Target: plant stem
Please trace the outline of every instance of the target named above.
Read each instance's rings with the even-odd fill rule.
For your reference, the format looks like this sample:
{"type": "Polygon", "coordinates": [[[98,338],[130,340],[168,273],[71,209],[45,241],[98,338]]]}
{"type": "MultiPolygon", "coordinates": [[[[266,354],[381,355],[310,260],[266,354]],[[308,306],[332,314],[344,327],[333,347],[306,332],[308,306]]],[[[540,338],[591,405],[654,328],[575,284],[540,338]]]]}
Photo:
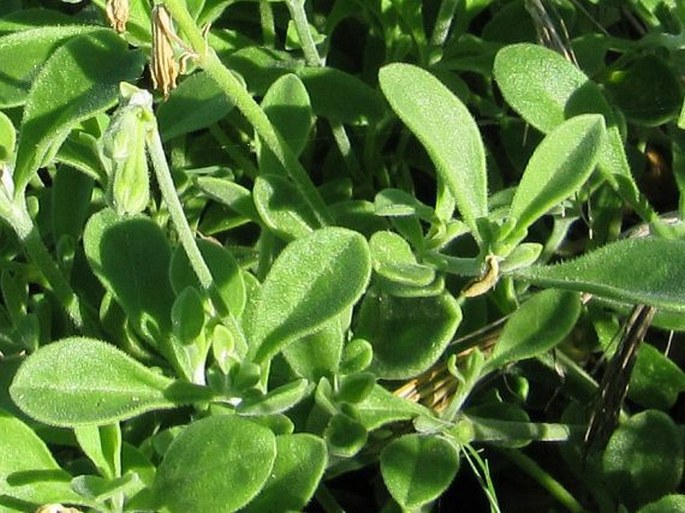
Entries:
{"type": "Polygon", "coordinates": [[[496,449],[540,484],[544,488],[560,503],[568,510],[572,513],[582,513],[586,511],[583,507],[570,493],[566,488],[543,469],[532,459],[520,451],[513,449],[496,449]]]}
{"type": "Polygon", "coordinates": [[[207,291],[211,290],[213,286],[213,279],[209,269],[203,258],[197,245],[194,236],[185,216],[181,203],[176,193],[176,189],[166,159],[159,132],[156,127],[149,131],[147,136],[148,150],[163,199],[166,204],[173,222],[176,227],[180,241],[189,259],[190,264],[198,278],[203,289],[207,291]]]}
{"type": "Polygon", "coordinates": [[[210,50],[202,35],[195,25],[182,0],[164,0],[164,4],[182,31],[188,39],[193,49],[198,55],[198,64],[223,90],[254,128],[257,134],[276,157],[300,191],[321,225],[331,224],[332,219],[324,202],[307,173],[289,147],[278,133],[265,113],[250,95],[236,76],[223,65],[215,53],[210,50]]]}
{"type": "Polygon", "coordinates": [[[267,0],[260,0],[259,3],[260,21],[262,29],[263,45],[273,48],[275,46],[276,38],[273,10],[269,1],[267,0]]]}
{"type": "Polygon", "coordinates": [[[27,256],[36,264],[47,281],[52,291],[65,310],[77,330],[82,330],[86,328],[93,333],[97,333],[94,323],[85,320],[81,310],[81,303],[45,245],[36,226],[28,213],[24,199],[17,197],[8,210],[6,220],[14,230],[21,242],[27,256]]]}
{"type": "Polygon", "coordinates": [[[345,513],[345,511],[338,503],[335,498],[328,489],[322,482],[319,486],[315,495],[317,500],[319,503],[327,513],[345,513]]]}
{"type": "Polygon", "coordinates": [[[319,54],[312,36],[305,10],[303,0],[286,0],[286,4],[289,10],[296,29],[305,58],[305,60],[309,66],[317,67],[322,65],[322,60],[319,54]]]}
{"type": "Polygon", "coordinates": [[[431,45],[435,47],[441,47],[447,39],[459,0],[443,0],[438,13],[431,38],[431,45]]]}

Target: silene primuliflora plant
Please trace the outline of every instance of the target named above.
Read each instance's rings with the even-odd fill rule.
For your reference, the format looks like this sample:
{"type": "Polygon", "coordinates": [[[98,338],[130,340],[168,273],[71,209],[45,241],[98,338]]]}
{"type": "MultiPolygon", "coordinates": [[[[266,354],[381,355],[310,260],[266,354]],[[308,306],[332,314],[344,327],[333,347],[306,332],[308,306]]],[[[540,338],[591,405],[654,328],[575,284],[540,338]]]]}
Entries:
{"type": "Polygon", "coordinates": [[[665,512],[684,510],[682,429],[674,409],[685,386],[678,346],[685,328],[685,195],[682,40],[685,12],[678,4],[637,0],[629,5],[565,0],[454,1],[358,0],[4,0],[0,13],[0,513],[156,512],[199,513],[522,511],[523,497],[535,496],[536,511],[665,512]]]}

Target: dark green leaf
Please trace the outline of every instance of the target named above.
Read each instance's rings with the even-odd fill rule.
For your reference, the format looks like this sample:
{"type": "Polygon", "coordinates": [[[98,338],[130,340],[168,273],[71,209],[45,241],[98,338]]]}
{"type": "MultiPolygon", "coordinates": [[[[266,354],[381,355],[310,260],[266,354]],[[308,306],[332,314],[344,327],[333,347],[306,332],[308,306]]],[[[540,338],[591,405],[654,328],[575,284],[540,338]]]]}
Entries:
{"type": "MultiPolygon", "coordinates": [[[[213,278],[213,283],[233,315],[239,317],[243,312],[246,302],[246,293],[241,271],[233,255],[224,247],[214,241],[201,239],[196,242],[203,257],[209,268],[213,278]]],[[[179,294],[188,286],[200,289],[200,284],[190,264],[186,254],[182,247],[178,247],[174,252],[171,259],[170,274],[171,285],[175,293],[179,294]]]]}
{"type": "Polygon", "coordinates": [[[165,141],[181,135],[205,128],[225,117],[230,111],[234,105],[216,83],[206,73],[200,72],[187,77],[177,88],[172,91],[167,100],[159,105],[156,114],[162,138],[165,141]]]}
{"type": "Polygon", "coordinates": [[[207,512],[217,512],[230,513],[244,506],[258,494],[271,475],[277,451],[276,438],[269,429],[253,422],[231,415],[218,415],[193,422],[176,437],[166,452],[156,474],[153,490],[159,502],[165,506],[170,513],[207,512]]]}
{"type": "Polygon", "coordinates": [[[389,296],[380,296],[369,293],[365,298],[360,312],[359,323],[356,334],[370,342],[373,348],[373,359],[370,369],[380,377],[387,379],[403,379],[415,376],[426,370],[440,357],[452,338],[461,320],[461,311],[455,299],[449,294],[445,294],[423,298],[401,298],[389,296]]]}
{"type": "Polygon", "coordinates": [[[382,99],[378,92],[354,76],[337,69],[329,67],[306,67],[297,71],[297,75],[301,78],[311,97],[313,112],[318,116],[324,117],[340,123],[358,124],[378,122],[383,116],[385,111],[382,99]]]}
{"type": "Polygon", "coordinates": [[[644,55],[631,62],[627,69],[614,71],[610,76],[606,84],[608,93],[629,121],[644,126],[657,126],[674,119],[678,116],[683,100],[682,88],[668,64],[656,55],[644,55]]]}
{"type": "Polygon", "coordinates": [[[619,426],[610,439],[604,452],[602,461],[607,482],[623,503],[632,509],[654,500],[666,494],[675,492],[682,478],[683,470],[683,445],[682,438],[677,427],[669,416],[657,410],[647,410],[634,416],[619,426]]]}
{"type": "Polygon", "coordinates": [[[642,407],[666,410],[670,409],[676,402],[680,393],[685,391],[685,374],[679,366],[653,346],[643,342],[640,347],[631,377],[628,397],[642,407]]]}
{"type": "Polygon", "coordinates": [[[69,427],[92,424],[102,425],[133,417],[145,412],[157,409],[171,408],[176,405],[165,397],[164,390],[171,384],[171,380],[148,369],[110,344],[94,339],[74,337],[47,345],[28,357],[17,373],[10,388],[10,394],[17,405],[28,415],[47,424],[69,427]]]}
{"type": "Polygon", "coordinates": [[[167,239],[159,226],[147,217],[131,217],[119,218],[113,210],[105,209],[91,217],[86,226],[84,237],[85,252],[92,270],[108,291],[112,293],[138,331],[156,346],[160,346],[171,331],[171,309],[173,302],[173,295],[169,281],[168,273],[171,253],[167,239]]]}
{"type": "Polygon", "coordinates": [[[448,487],[456,474],[459,464],[458,452],[452,443],[438,436],[427,436],[419,434],[410,434],[392,442],[382,451],[380,460],[383,479],[391,495],[403,508],[412,509],[417,508],[439,497],[448,487]]]}

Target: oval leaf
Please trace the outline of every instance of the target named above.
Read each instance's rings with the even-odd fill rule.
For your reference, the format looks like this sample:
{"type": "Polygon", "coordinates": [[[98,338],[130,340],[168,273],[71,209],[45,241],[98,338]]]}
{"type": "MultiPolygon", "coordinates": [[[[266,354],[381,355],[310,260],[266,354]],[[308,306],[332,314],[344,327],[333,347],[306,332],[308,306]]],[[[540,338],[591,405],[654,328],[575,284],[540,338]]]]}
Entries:
{"type": "Polygon", "coordinates": [[[76,37],[57,50],[44,65],[31,88],[26,104],[19,139],[14,179],[17,190],[23,190],[35,171],[51,159],[72,128],[80,122],[108,109],[115,104],[119,93],[119,84],[123,81],[135,81],[140,75],[145,59],[140,51],[129,51],[126,43],[116,34],[108,30],[102,30],[87,36],[76,37]]]}
{"type": "Polygon", "coordinates": [[[363,236],[347,229],[331,227],[319,230],[288,245],[274,263],[261,288],[255,311],[251,335],[252,351],[256,362],[264,362],[289,342],[314,331],[324,323],[356,303],[365,289],[369,279],[371,267],[368,245],[363,236]]]}
{"type": "Polygon", "coordinates": [[[461,311],[455,299],[450,294],[445,294],[421,298],[405,298],[368,294],[362,305],[356,335],[369,341],[373,348],[373,359],[369,370],[386,379],[403,379],[415,376],[428,369],[440,357],[452,338],[462,318],[461,311]]]}
{"type": "Polygon", "coordinates": [[[591,112],[610,114],[610,109],[598,86],[593,82],[577,67],[557,52],[539,45],[523,43],[506,46],[497,53],[494,63],[493,73],[499,87],[507,103],[528,122],[543,133],[548,133],[560,124],[570,115],[591,112]]]}
{"type": "Polygon", "coordinates": [[[428,266],[419,264],[414,255],[408,242],[399,235],[388,231],[381,231],[373,234],[369,242],[375,272],[391,281],[406,285],[425,286],[433,282],[435,278],[435,272],[433,268],[428,266]]]}
{"type": "Polygon", "coordinates": [[[473,118],[462,102],[436,78],[426,71],[408,64],[391,64],[381,69],[379,77],[380,86],[389,103],[398,116],[423,144],[436,167],[437,172],[456,200],[460,213],[474,234],[478,234],[476,219],[487,215],[487,179],[484,148],[479,131],[473,118]]]}
{"type": "Polygon", "coordinates": [[[109,292],[113,295],[129,317],[136,329],[152,344],[156,346],[163,342],[171,331],[171,310],[174,299],[168,276],[171,253],[166,237],[159,226],[147,217],[118,217],[114,211],[106,209],[90,217],[84,233],[84,249],[92,270],[109,292]]]}
{"type": "Polygon", "coordinates": [[[621,240],[570,261],[550,266],[534,266],[514,271],[511,275],[544,287],[554,287],[591,293],[612,299],[634,304],[638,303],[681,312],[685,312],[685,298],[683,294],[685,287],[685,241],[656,238],[642,238],[621,240]]]}
{"type": "Polygon", "coordinates": [[[325,469],[327,458],[326,446],[323,440],[311,434],[301,434],[283,435],[276,438],[277,450],[277,456],[270,476],[264,487],[257,497],[242,510],[243,513],[277,513],[290,510],[299,511],[306,505],[316,489],[325,469]]]}
{"type": "Polygon", "coordinates": [[[216,83],[205,72],[198,72],[184,79],[177,88],[172,91],[167,101],[160,103],[156,113],[162,139],[166,141],[178,136],[204,128],[220,120],[228,114],[235,105],[216,83]]]}
{"type": "Polygon", "coordinates": [[[433,500],[437,499],[448,487],[456,474],[459,464],[458,452],[452,443],[437,436],[426,436],[412,433],[390,443],[382,452],[380,457],[381,471],[385,483],[391,495],[403,508],[414,509],[433,500]]]}
{"type": "Polygon", "coordinates": [[[634,416],[619,426],[612,436],[604,452],[602,462],[607,483],[615,492],[622,502],[632,509],[654,500],[666,494],[675,492],[682,478],[683,470],[683,442],[678,428],[670,417],[661,411],[648,410],[634,416]]]}
{"type": "Polygon", "coordinates": [[[0,108],[5,108],[23,105],[36,73],[54,51],[64,42],[73,37],[90,33],[102,29],[102,27],[77,25],[45,26],[19,31],[0,37],[0,108]]]}
{"type": "Polygon", "coordinates": [[[564,122],[550,133],[535,150],[528,164],[514,196],[509,216],[517,220],[515,232],[523,231],[551,208],[570,196],[586,181],[595,167],[604,137],[605,129],[603,116],[598,115],[581,115],[564,122]]]}
{"type": "Polygon", "coordinates": [[[231,513],[247,504],[262,489],[270,475],[276,456],[276,438],[268,428],[232,415],[220,415],[203,419],[190,424],[177,436],[169,447],[157,471],[153,488],[154,494],[170,513],[184,513],[195,511],[231,513]]]}
{"type": "Polygon", "coordinates": [[[60,503],[83,503],[83,499],[78,496],[71,488],[70,484],[71,476],[59,467],[45,444],[35,433],[31,428],[5,411],[0,409],[0,431],[2,435],[0,442],[0,496],[8,496],[12,498],[37,504],[60,503]],[[22,481],[17,483],[17,476],[24,475],[22,481]]]}
{"type": "Polygon", "coordinates": [[[171,408],[176,405],[165,398],[164,391],[172,381],[148,369],[110,344],[94,339],[73,337],[43,347],[27,358],[18,371],[10,388],[11,397],[26,414],[46,424],[70,427],[89,424],[103,425],[130,418],[151,410],[171,408]]]}
{"type": "Polygon", "coordinates": [[[488,369],[493,370],[507,363],[533,357],[551,349],[559,343],[571,332],[580,313],[581,305],[579,295],[573,292],[550,289],[537,293],[514,312],[507,322],[487,363],[488,369]]]}
{"type": "Polygon", "coordinates": [[[282,238],[289,241],[302,237],[311,233],[313,229],[321,226],[311,208],[307,203],[302,194],[292,183],[289,179],[283,176],[274,174],[264,174],[257,177],[253,190],[254,203],[261,219],[267,226],[282,238]]]}

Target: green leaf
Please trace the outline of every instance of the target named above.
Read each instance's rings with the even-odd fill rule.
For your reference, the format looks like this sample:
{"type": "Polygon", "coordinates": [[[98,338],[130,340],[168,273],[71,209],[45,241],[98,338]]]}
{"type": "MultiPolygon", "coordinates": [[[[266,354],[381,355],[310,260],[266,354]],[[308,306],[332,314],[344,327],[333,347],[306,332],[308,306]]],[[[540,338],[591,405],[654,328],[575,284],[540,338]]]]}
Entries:
{"type": "Polygon", "coordinates": [[[498,52],[494,62],[493,73],[499,87],[505,99],[525,120],[543,133],[548,133],[558,126],[568,117],[583,113],[593,112],[609,115],[611,111],[598,86],[593,82],[578,68],[557,52],[535,44],[524,43],[506,46],[498,52]]]}
{"type": "Polygon", "coordinates": [[[554,287],[591,293],[600,296],[635,304],[645,304],[657,307],[681,312],[685,311],[685,299],[682,294],[685,289],[685,241],[656,238],[638,238],[618,241],[575,259],[560,264],[548,266],[534,266],[517,270],[511,274],[515,277],[543,287],[554,287]]]}
{"type": "Polygon", "coordinates": [[[304,377],[313,382],[318,382],[321,377],[332,377],[338,369],[344,342],[344,331],[341,327],[340,318],[338,317],[327,323],[319,330],[303,337],[286,346],[282,351],[283,355],[290,366],[297,374],[304,377]]]}
{"type": "Polygon", "coordinates": [[[9,163],[13,157],[16,141],[16,130],[11,120],[4,113],[0,112],[0,168],[3,168],[5,164],[9,163]]]}
{"type": "Polygon", "coordinates": [[[230,513],[244,506],[258,494],[271,475],[277,451],[276,438],[269,429],[251,421],[230,415],[217,415],[193,422],[176,437],[166,452],[156,474],[153,491],[159,502],[167,508],[170,513],[186,513],[191,511],[218,512],[230,513]]]}
{"type": "MultiPolygon", "coordinates": [[[[270,86],[263,99],[261,105],[267,116],[296,156],[300,155],[308,141],[313,122],[313,116],[308,93],[300,79],[295,74],[288,74],[279,78],[270,86]]],[[[272,167],[280,165],[273,155],[266,147],[262,146],[258,152],[260,172],[279,172],[272,167]],[[268,165],[263,161],[268,158],[268,165]]]]}
{"type": "Polygon", "coordinates": [[[242,402],[238,407],[238,411],[241,415],[260,416],[281,413],[291,408],[299,402],[305,395],[308,391],[308,383],[306,379],[298,379],[280,387],[271,390],[263,396],[254,399],[250,398],[242,402]]]}
{"type": "Polygon", "coordinates": [[[534,357],[549,350],[561,342],[572,330],[580,314],[581,306],[579,295],[573,292],[550,289],[535,294],[513,313],[507,322],[486,365],[488,370],[493,370],[508,363],[534,357]]]}
{"type": "MultiPolygon", "coordinates": [[[[196,241],[202,255],[209,268],[216,288],[234,316],[239,317],[245,308],[246,300],[246,292],[241,270],[231,252],[219,244],[210,240],[201,239],[196,241]]],[[[188,287],[201,288],[199,281],[190,264],[185,250],[180,246],[175,249],[171,258],[170,271],[170,281],[175,294],[179,294],[188,287]]]]}
{"type": "Polygon", "coordinates": [[[619,70],[612,72],[606,84],[608,94],[630,122],[647,127],[658,126],[674,119],[678,116],[683,100],[683,92],[680,83],[676,78],[668,63],[656,55],[643,55],[632,61],[625,70],[619,70]]]}
{"type": "Polygon", "coordinates": [[[367,242],[360,234],[341,228],[332,227],[321,229],[288,245],[274,263],[260,290],[251,331],[252,352],[256,362],[265,362],[288,343],[317,329],[326,322],[356,303],[365,289],[370,277],[370,260],[367,242]]]}
{"type": "Polygon", "coordinates": [[[364,371],[371,363],[373,356],[373,348],[369,342],[360,338],[354,338],[346,344],[343,350],[342,360],[340,363],[340,371],[344,374],[351,374],[364,371]]]}
{"type": "Polygon", "coordinates": [[[380,385],[375,385],[370,394],[361,402],[356,405],[361,424],[369,431],[374,430],[386,424],[396,422],[410,420],[420,415],[424,415],[428,414],[428,410],[421,405],[402,398],[392,393],[380,385]]]}
{"type": "Polygon", "coordinates": [[[196,182],[198,187],[210,198],[230,208],[250,220],[255,221],[259,220],[259,215],[255,208],[250,191],[244,187],[229,180],[224,178],[208,177],[199,177],[196,182]]]}
{"type": "Polygon", "coordinates": [[[106,288],[116,299],[126,313],[136,329],[154,346],[159,346],[171,331],[171,310],[173,302],[173,294],[169,283],[168,272],[171,252],[166,237],[159,226],[147,217],[132,217],[120,218],[111,209],[104,209],[91,217],[86,226],[84,237],[84,249],[92,270],[106,288]]]}
{"type": "Polygon", "coordinates": [[[259,96],[263,96],[270,85],[276,81],[279,77],[304,67],[304,61],[293,58],[290,53],[262,47],[253,46],[243,48],[231,54],[225,61],[226,67],[241,74],[247,84],[248,91],[252,94],[259,96]]]}
{"type": "Polygon", "coordinates": [[[406,285],[419,286],[426,286],[433,282],[435,278],[434,268],[418,263],[407,241],[395,233],[387,231],[381,231],[373,234],[369,243],[374,271],[380,275],[391,281],[406,285]]]}
{"type": "MultiPolygon", "coordinates": [[[[5,411],[0,409],[0,431],[3,435],[0,439],[0,497],[7,496],[36,504],[61,503],[83,503],[82,499],[71,489],[69,483],[71,476],[59,467],[44,442],[28,426],[5,411]]],[[[2,502],[0,502],[0,510],[3,511],[2,502]]]]}
{"type": "Polygon", "coordinates": [[[412,195],[403,190],[389,188],[391,189],[384,189],[377,193],[374,199],[375,213],[380,216],[416,216],[424,220],[429,221],[435,217],[435,213],[433,209],[422,203],[412,195]]]}
{"type": "Polygon", "coordinates": [[[674,495],[665,496],[658,500],[644,506],[637,511],[637,513],[676,513],[685,510],[685,495],[674,495]]]}
{"type": "Polygon", "coordinates": [[[611,437],[603,455],[602,462],[606,480],[609,486],[624,504],[633,509],[669,493],[675,492],[682,478],[683,470],[683,442],[678,428],[667,414],[654,410],[647,410],[632,417],[620,425],[611,437]]]}
{"type": "Polygon", "coordinates": [[[665,410],[670,409],[676,402],[680,393],[685,391],[685,374],[678,365],[652,345],[646,343],[642,343],[638,352],[636,361],[631,376],[628,397],[642,407],[665,410]]]}
{"type": "Polygon", "coordinates": [[[110,424],[101,426],[91,425],[84,425],[75,427],[74,432],[79,445],[83,451],[94,464],[101,476],[111,479],[121,475],[121,463],[122,437],[120,428],[118,424],[110,424]]]}
{"type": "Polygon", "coordinates": [[[368,433],[364,426],[356,419],[347,414],[338,412],[334,414],[325,430],[324,435],[330,453],[335,456],[349,458],[358,453],[365,445],[368,439],[368,433]]]}
{"type": "Polygon", "coordinates": [[[516,220],[515,232],[522,232],[550,209],[576,192],[589,177],[595,167],[603,142],[605,130],[603,117],[599,115],[581,115],[564,122],[553,130],[536,149],[528,164],[514,196],[509,215],[516,220]]]}
{"type": "Polygon", "coordinates": [[[349,124],[365,124],[380,121],[385,113],[385,108],[382,98],[378,92],[356,77],[335,68],[327,67],[305,67],[297,71],[308,92],[311,99],[313,112],[318,116],[327,118],[337,122],[349,124]]]}
{"type": "Polygon", "coordinates": [[[309,434],[298,434],[284,435],[276,437],[277,455],[270,476],[262,490],[256,498],[240,511],[244,513],[279,513],[289,510],[301,510],[307,503],[316,489],[325,469],[327,458],[326,444],[319,438],[309,434]]]}
{"type": "Polygon", "coordinates": [[[175,299],[171,312],[173,331],[182,343],[187,344],[193,344],[201,334],[205,324],[205,316],[203,300],[196,288],[192,287],[186,287],[175,299]]]}
{"type": "Polygon", "coordinates": [[[484,148],[476,123],[466,107],[436,78],[426,71],[408,64],[391,64],[381,69],[379,79],[381,88],[394,111],[423,144],[436,167],[437,174],[445,183],[456,200],[460,213],[477,238],[479,232],[476,220],[487,215],[487,179],[484,148]]]}
{"type": "Polygon", "coordinates": [[[203,71],[189,76],[182,81],[177,88],[172,91],[166,101],[159,104],[156,115],[162,139],[167,141],[181,135],[205,128],[222,119],[233,109],[234,104],[214,81],[203,71]]]}
{"type": "Polygon", "coordinates": [[[92,424],[102,425],[134,417],[142,413],[158,409],[172,408],[176,405],[165,397],[164,391],[171,383],[170,379],[151,371],[110,344],[94,339],[75,337],[46,345],[27,358],[19,369],[10,388],[11,397],[26,414],[46,424],[70,427],[92,424]]]}
{"type": "Polygon", "coordinates": [[[297,187],[286,177],[274,174],[261,174],[255,181],[253,192],[254,204],[264,224],[280,237],[288,241],[296,239],[307,235],[320,226],[314,213],[297,187]]]}
{"type": "Polygon", "coordinates": [[[119,93],[119,83],[123,81],[136,81],[142,70],[144,57],[140,51],[129,51],[126,43],[112,31],[102,30],[91,35],[74,38],[55,51],[42,68],[34,82],[25,105],[18,146],[14,178],[17,189],[22,190],[38,168],[50,161],[72,128],[80,122],[108,109],[115,104],[119,93]]]}
{"type": "Polygon", "coordinates": [[[445,491],[452,481],[459,467],[459,459],[457,450],[452,443],[438,436],[427,436],[419,434],[410,434],[397,439],[384,448],[380,455],[381,472],[385,483],[392,497],[399,503],[402,508],[415,509],[437,498],[445,491]]]}
{"type": "Polygon", "coordinates": [[[428,369],[440,357],[452,338],[462,318],[461,311],[455,299],[447,293],[423,298],[402,298],[368,293],[362,305],[356,335],[369,341],[373,348],[373,360],[369,370],[386,379],[403,379],[415,376],[428,369]]]}
{"type": "Polygon", "coordinates": [[[67,40],[76,36],[83,35],[102,30],[102,27],[78,25],[66,25],[62,26],[41,26],[27,30],[19,31],[0,37],[0,108],[7,108],[21,105],[26,101],[27,95],[36,74],[54,51],[67,40]]]}
{"type": "Polygon", "coordinates": [[[52,190],[51,215],[53,233],[56,241],[60,241],[61,237],[68,236],[74,242],[78,241],[82,233],[84,224],[89,211],[94,182],[92,178],[87,175],[68,166],[64,166],[59,169],[54,178],[52,190]]]}

